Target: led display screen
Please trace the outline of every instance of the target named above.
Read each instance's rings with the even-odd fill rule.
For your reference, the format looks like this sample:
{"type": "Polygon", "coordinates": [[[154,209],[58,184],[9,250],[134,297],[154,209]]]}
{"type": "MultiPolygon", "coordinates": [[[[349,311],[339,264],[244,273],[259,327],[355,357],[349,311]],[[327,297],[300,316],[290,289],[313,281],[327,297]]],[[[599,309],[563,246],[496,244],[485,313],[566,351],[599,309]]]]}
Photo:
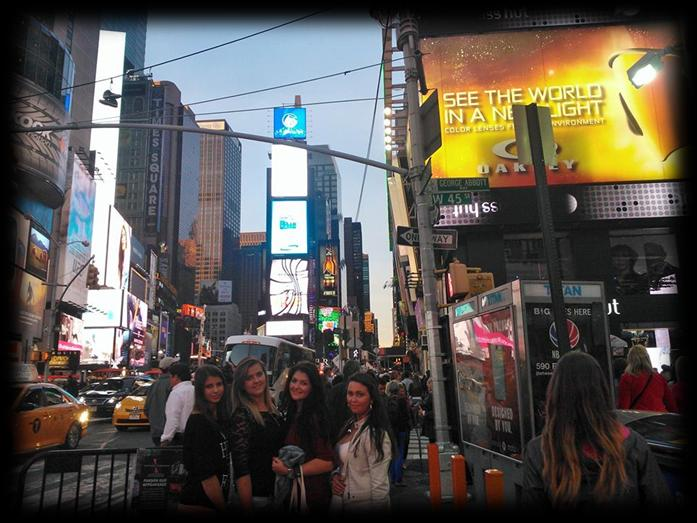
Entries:
{"type": "Polygon", "coordinates": [[[306,139],[307,130],[306,109],[295,107],[276,107],[274,110],[274,138],[279,139],[306,139]]]}
{"type": "Polygon", "coordinates": [[[336,307],[319,307],[317,314],[318,319],[317,322],[318,328],[320,332],[327,330],[331,330],[338,329],[341,313],[341,309],[336,307]]]}
{"type": "Polygon", "coordinates": [[[271,192],[271,197],[306,197],[308,193],[307,184],[307,151],[299,148],[273,144],[272,149],[271,192]]]}
{"type": "Polygon", "coordinates": [[[282,321],[268,321],[266,324],[266,329],[265,336],[303,336],[303,320],[284,320],[282,321]]]}
{"type": "Polygon", "coordinates": [[[49,249],[50,243],[48,237],[36,228],[31,226],[29,240],[29,248],[26,263],[26,269],[36,276],[44,280],[47,278],[48,265],[49,259],[49,249]]]}
{"type": "Polygon", "coordinates": [[[284,255],[307,254],[307,236],[308,232],[307,223],[307,202],[303,200],[298,200],[294,201],[271,201],[271,255],[284,255]]]}
{"type": "Polygon", "coordinates": [[[271,265],[269,283],[271,314],[277,316],[288,314],[308,314],[308,260],[290,259],[273,260],[271,265]]]}
{"type": "Polygon", "coordinates": [[[106,265],[106,274],[104,280],[104,285],[121,290],[128,290],[129,275],[130,271],[131,245],[131,227],[124,219],[113,205],[110,209],[109,230],[106,265]]]}
{"type": "Polygon", "coordinates": [[[529,31],[502,32],[422,39],[420,45],[428,87],[438,89],[442,146],[432,157],[433,177],[487,177],[491,188],[534,186],[532,166],[518,162],[511,105],[535,103],[550,107],[554,138],[557,145],[558,168],[548,170],[549,184],[580,184],[678,179],[685,176],[680,160],[685,156],[687,142],[681,119],[685,111],[681,90],[684,86],[684,57],[670,51],[662,57],[663,67],[653,82],[638,89],[630,83],[626,70],[650,50],[662,50],[679,42],[677,29],[669,24],[560,28],[529,31]]]}
{"type": "Polygon", "coordinates": [[[127,316],[125,310],[126,304],[123,299],[123,291],[116,289],[101,289],[97,290],[88,290],[88,312],[83,313],[83,320],[86,328],[99,327],[126,327],[127,316]]]}
{"type": "Polygon", "coordinates": [[[59,332],[58,351],[73,351],[80,352],[83,347],[83,321],[80,319],[64,313],[60,313],[59,318],[59,332]]]}

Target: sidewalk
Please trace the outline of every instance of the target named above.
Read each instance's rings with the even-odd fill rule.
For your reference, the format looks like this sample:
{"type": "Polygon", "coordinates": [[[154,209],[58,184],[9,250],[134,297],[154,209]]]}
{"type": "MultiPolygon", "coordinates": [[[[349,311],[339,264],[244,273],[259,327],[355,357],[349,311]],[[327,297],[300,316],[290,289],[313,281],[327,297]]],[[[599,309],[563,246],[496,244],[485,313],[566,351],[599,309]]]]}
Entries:
{"type": "Polygon", "coordinates": [[[407,513],[422,512],[430,510],[431,506],[428,494],[429,485],[427,455],[428,438],[418,438],[416,430],[411,430],[409,445],[403,479],[404,486],[397,486],[391,485],[390,490],[392,513],[407,513]],[[419,457],[419,443],[421,454],[421,461],[419,457]]]}

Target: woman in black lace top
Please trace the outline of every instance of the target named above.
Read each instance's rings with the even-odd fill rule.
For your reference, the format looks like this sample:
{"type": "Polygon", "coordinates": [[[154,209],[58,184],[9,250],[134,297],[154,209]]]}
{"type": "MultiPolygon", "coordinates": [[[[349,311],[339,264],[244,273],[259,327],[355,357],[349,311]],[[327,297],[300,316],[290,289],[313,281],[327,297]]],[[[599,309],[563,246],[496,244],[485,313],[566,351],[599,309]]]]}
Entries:
{"type": "Polygon", "coordinates": [[[249,511],[265,507],[269,508],[274,489],[275,475],[271,467],[272,457],[277,455],[283,440],[283,432],[281,418],[271,396],[267,380],[266,368],[262,362],[255,358],[249,357],[242,360],[236,368],[233,381],[233,409],[231,441],[234,475],[241,504],[244,510],[249,511]]]}

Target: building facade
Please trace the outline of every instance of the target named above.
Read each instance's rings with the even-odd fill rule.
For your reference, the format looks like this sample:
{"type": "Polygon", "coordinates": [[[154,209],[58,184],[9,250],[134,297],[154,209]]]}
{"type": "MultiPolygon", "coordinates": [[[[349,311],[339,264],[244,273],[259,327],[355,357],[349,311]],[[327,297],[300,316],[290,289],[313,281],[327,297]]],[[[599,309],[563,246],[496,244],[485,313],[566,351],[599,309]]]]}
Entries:
{"type": "MultiPolygon", "coordinates": [[[[159,274],[176,287],[177,280],[176,263],[178,252],[182,157],[182,133],[156,130],[132,129],[122,129],[119,138],[119,150],[116,183],[115,206],[133,229],[133,234],[140,239],[146,247],[152,247],[158,254],[159,274]]],[[[183,110],[180,91],[173,82],[152,80],[150,76],[134,76],[124,79],[121,117],[123,122],[134,121],[142,122],[143,114],[147,113],[151,123],[182,125],[183,110]]]]}
{"type": "Polygon", "coordinates": [[[267,249],[265,232],[241,232],[240,237],[240,244],[235,253],[235,268],[233,282],[233,300],[238,304],[241,321],[242,332],[257,333],[257,327],[263,322],[259,322],[259,311],[264,310],[264,296],[268,288],[268,284],[266,280],[266,255],[267,249]]]}
{"type": "MultiPolygon", "coordinates": [[[[202,135],[200,145],[200,181],[198,197],[197,234],[197,265],[195,289],[196,295],[200,293],[202,280],[231,280],[234,273],[233,255],[235,247],[239,244],[240,226],[241,182],[241,143],[237,138],[208,135],[202,135]]],[[[226,120],[200,120],[196,122],[201,128],[223,130],[231,130],[226,120]]]]}

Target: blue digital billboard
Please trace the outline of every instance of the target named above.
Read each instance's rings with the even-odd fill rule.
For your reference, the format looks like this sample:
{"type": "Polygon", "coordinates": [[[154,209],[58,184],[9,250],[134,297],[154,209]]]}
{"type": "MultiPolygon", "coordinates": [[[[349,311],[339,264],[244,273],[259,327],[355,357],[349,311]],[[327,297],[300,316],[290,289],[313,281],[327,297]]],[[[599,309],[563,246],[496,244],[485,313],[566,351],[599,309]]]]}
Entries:
{"type": "Polygon", "coordinates": [[[306,139],[307,135],[306,112],[306,108],[288,107],[276,107],[274,110],[274,138],[279,139],[306,139]]]}

